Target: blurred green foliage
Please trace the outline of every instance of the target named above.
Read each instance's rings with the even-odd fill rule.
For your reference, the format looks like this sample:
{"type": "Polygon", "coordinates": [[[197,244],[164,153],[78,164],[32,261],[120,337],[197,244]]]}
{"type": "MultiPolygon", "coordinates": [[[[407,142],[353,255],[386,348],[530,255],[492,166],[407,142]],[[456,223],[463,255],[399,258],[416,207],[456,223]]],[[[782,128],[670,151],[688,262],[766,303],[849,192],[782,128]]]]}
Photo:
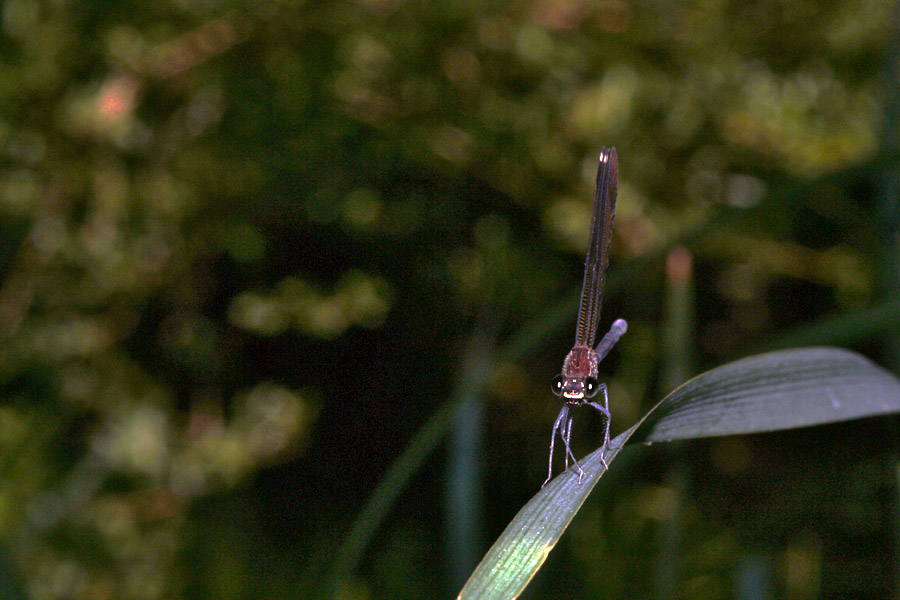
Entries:
{"type": "MultiPolygon", "coordinates": [[[[884,87],[899,85],[883,56],[899,39],[890,27],[892,4],[881,0],[642,3],[623,0],[533,0],[526,2],[382,0],[162,0],[154,2],[7,0],[2,3],[0,49],[0,386],[0,537],[19,586],[35,599],[306,598],[323,593],[317,576],[384,469],[452,387],[465,335],[483,314],[500,309],[509,331],[564,302],[580,281],[596,156],[600,145],[617,145],[622,166],[613,266],[657,252],[724,211],[745,211],[690,244],[699,273],[696,337],[701,364],[716,364],[777,331],[874,302],[878,250],[871,180],[896,157],[881,152],[884,87]]],[[[568,341],[568,332],[522,363],[500,365],[491,389],[485,463],[490,472],[489,533],[498,530],[539,481],[553,413],[547,385],[568,341]]],[[[640,525],[665,518],[667,490],[651,480],[596,508],[572,534],[571,565],[550,565],[548,579],[572,582],[568,595],[631,597],[647,590],[621,573],[648,558],[640,525]],[[598,542],[598,516],[605,510],[618,551],[598,542]]],[[[440,464],[430,465],[355,580],[344,582],[343,598],[430,597],[446,592],[438,515],[440,464]]],[[[610,293],[604,315],[628,317],[632,329],[622,344],[619,375],[609,379],[614,416],[624,426],[652,399],[660,356],[661,262],[648,260],[646,268],[610,293]]],[[[694,505],[684,596],[727,597],[725,569],[740,559],[740,534],[704,518],[694,505]]],[[[785,589],[808,593],[803,562],[822,560],[821,539],[807,531],[787,542],[785,589]]],[[[710,471],[728,473],[749,462],[730,459],[710,471]]],[[[864,504],[883,489],[870,486],[855,496],[864,504]]]]}

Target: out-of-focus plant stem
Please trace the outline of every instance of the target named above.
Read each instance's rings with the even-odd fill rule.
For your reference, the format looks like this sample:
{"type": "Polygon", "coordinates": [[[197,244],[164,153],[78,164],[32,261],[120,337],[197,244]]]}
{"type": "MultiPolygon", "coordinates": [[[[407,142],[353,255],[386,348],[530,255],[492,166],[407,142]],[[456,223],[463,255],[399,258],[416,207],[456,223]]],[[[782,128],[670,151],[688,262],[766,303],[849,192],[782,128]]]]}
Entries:
{"type": "Polygon", "coordinates": [[[446,541],[448,552],[450,587],[455,590],[461,587],[480,559],[481,547],[482,517],[481,458],[484,423],[484,404],[481,393],[481,385],[490,375],[497,334],[502,317],[492,311],[483,324],[471,336],[462,369],[461,381],[467,381],[474,385],[470,389],[462,390],[456,412],[451,422],[448,458],[449,462],[445,492],[447,508],[446,529],[446,541]]]}
{"type": "MultiPolygon", "coordinates": [[[[889,302],[900,299],[900,165],[895,160],[884,163],[877,176],[877,189],[876,222],[879,238],[880,255],[878,268],[879,294],[883,301],[889,302]]],[[[894,4],[887,40],[882,89],[884,104],[880,156],[896,156],[900,148],[900,2],[894,4]]],[[[884,365],[895,373],[900,373],[900,336],[895,328],[886,328],[884,335],[884,365]]],[[[900,471],[895,467],[894,472],[898,474],[894,481],[892,505],[894,532],[893,544],[895,557],[900,546],[900,471]]],[[[900,463],[900,454],[897,441],[898,421],[894,418],[894,467],[900,463]]],[[[900,581],[900,573],[895,560],[894,581],[900,581]]],[[[895,583],[894,596],[900,598],[900,590],[895,583]]]]}
{"type": "MultiPolygon", "coordinates": [[[[666,263],[666,302],[663,331],[663,355],[662,383],[664,391],[672,390],[693,375],[694,338],[695,318],[691,253],[685,247],[676,247],[669,253],[666,263]]],[[[658,535],[659,551],[654,584],[656,598],[663,599],[677,597],[677,585],[680,569],[680,549],[682,545],[684,508],[689,482],[688,464],[683,460],[681,443],[674,443],[669,450],[671,461],[666,483],[672,489],[675,499],[672,512],[662,523],[658,535]]]]}

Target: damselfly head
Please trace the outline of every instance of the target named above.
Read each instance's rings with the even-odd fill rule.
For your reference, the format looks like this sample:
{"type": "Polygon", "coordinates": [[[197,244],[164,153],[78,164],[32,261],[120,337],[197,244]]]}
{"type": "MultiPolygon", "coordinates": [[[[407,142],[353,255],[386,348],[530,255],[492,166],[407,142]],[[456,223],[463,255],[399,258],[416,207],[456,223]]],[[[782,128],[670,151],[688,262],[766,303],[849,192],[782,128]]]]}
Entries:
{"type": "Polygon", "coordinates": [[[561,374],[554,377],[552,384],[552,390],[555,395],[563,397],[568,401],[580,401],[587,398],[591,398],[595,396],[600,388],[597,379],[593,377],[565,377],[561,374]]]}

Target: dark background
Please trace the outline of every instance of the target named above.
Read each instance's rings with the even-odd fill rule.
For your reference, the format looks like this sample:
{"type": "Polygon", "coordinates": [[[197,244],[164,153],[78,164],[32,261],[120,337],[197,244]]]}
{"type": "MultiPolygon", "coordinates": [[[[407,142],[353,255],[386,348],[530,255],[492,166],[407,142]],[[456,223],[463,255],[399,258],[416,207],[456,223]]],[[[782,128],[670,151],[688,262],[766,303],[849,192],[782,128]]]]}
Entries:
{"type": "MultiPolygon", "coordinates": [[[[477,560],[545,478],[550,429],[560,405],[548,386],[572,342],[599,148],[618,147],[620,182],[610,273],[600,328],[626,317],[630,330],[600,368],[609,392],[616,435],[686,377],[750,353],[790,345],[842,344],[897,372],[900,113],[897,9],[891,2],[630,2],[622,0],[545,0],[498,2],[387,0],[86,2],[11,0],[2,3],[0,49],[0,531],[4,599],[453,598],[477,560]]],[[[776,434],[657,446],[619,458],[525,594],[532,598],[890,598],[898,594],[895,424],[883,419],[776,434]]],[[[574,436],[578,456],[601,442],[600,419],[583,409],[574,436]]]]}

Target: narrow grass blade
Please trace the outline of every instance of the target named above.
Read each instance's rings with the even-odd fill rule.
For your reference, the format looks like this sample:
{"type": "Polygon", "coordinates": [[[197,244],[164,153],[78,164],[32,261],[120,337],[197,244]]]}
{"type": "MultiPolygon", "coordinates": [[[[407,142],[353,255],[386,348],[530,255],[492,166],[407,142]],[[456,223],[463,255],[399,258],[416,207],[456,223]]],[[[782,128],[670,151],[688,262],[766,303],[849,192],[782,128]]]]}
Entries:
{"type": "Polygon", "coordinates": [[[420,467],[446,435],[452,421],[460,409],[476,399],[492,371],[496,332],[500,319],[488,322],[471,334],[461,374],[451,400],[443,404],[416,434],[400,456],[391,466],[367,501],[364,508],[354,520],[347,535],[337,550],[328,578],[328,595],[335,597],[343,584],[348,581],[372,538],[410,478],[420,467]]]}
{"type": "Polygon", "coordinates": [[[753,346],[747,354],[756,354],[780,349],[823,344],[846,345],[855,345],[861,341],[874,339],[886,332],[900,330],[900,299],[896,300],[885,300],[864,309],[839,313],[793,329],[778,337],[753,346]]]}

